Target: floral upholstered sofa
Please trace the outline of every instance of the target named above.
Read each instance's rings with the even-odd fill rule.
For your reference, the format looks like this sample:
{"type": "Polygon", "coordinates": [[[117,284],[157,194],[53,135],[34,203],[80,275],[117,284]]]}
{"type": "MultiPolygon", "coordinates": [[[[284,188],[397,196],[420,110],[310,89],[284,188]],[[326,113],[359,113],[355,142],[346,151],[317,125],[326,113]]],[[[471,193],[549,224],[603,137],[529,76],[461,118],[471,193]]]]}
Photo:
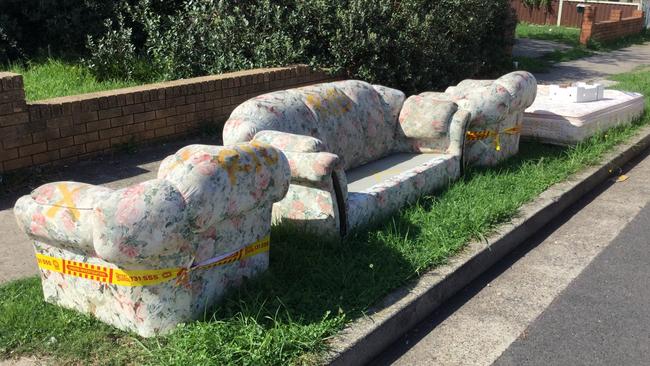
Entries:
{"type": "Polygon", "coordinates": [[[188,146],[162,161],[157,178],[119,190],[75,182],[60,182],[45,184],[17,201],[14,211],[20,227],[34,242],[46,302],[92,314],[106,323],[147,336],[168,332],[179,323],[203,316],[206,307],[213,306],[226,289],[267,268],[272,204],[285,196],[289,186],[290,168],[285,156],[278,149],[256,142],[227,147],[198,145],[188,146]]]}
{"type": "Polygon", "coordinates": [[[471,116],[465,142],[464,157],[466,164],[478,166],[492,166],[518,153],[524,112],[535,100],[537,92],[537,82],[532,74],[522,71],[517,71],[503,76],[496,80],[464,80],[456,86],[450,87],[443,93],[422,93],[424,95],[442,100],[452,101],[458,105],[459,109],[469,112],[471,116]]]}
{"type": "Polygon", "coordinates": [[[423,195],[445,186],[459,177],[464,138],[469,112],[459,111],[455,102],[417,95],[406,100],[404,94],[398,90],[354,80],[346,80],[269,93],[246,101],[234,110],[224,127],[223,140],[227,144],[249,141],[267,143],[281,149],[288,159],[291,169],[291,185],[285,199],[274,205],[273,214],[275,220],[293,222],[308,230],[324,235],[340,235],[381,218],[423,195]]]}

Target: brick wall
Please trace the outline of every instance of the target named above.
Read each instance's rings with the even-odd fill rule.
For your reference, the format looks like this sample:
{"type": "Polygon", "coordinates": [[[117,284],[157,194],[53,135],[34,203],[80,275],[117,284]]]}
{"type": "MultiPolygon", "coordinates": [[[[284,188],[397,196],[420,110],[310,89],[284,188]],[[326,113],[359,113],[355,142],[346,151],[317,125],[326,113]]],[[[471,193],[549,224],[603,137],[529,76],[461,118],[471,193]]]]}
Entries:
{"type": "Polygon", "coordinates": [[[595,21],[598,7],[588,6],[585,9],[581,30],[580,43],[585,45],[592,39],[599,41],[611,41],[626,36],[641,33],[644,27],[644,13],[640,10],[634,10],[631,17],[623,18],[623,12],[620,10],[611,10],[608,20],[597,22],[595,21]]]}
{"type": "Polygon", "coordinates": [[[153,84],[104,92],[57,98],[26,103],[22,75],[0,72],[0,173],[35,166],[68,163],[110,151],[126,143],[142,144],[164,139],[170,139],[195,132],[203,123],[221,126],[235,107],[250,98],[267,92],[332,80],[331,76],[302,65],[281,68],[260,69],[153,84]]]}

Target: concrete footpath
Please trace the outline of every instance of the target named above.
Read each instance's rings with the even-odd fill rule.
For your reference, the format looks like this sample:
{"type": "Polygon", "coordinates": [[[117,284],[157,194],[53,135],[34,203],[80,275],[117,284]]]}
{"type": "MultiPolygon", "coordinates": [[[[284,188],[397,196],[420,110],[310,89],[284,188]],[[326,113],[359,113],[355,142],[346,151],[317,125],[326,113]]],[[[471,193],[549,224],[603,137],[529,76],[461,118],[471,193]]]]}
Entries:
{"type": "Polygon", "coordinates": [[[650,158],[646,150],[638,164],[625,173],[630,178],[622,182],[610,181],[588,195],[456,296],[370,364],[377,365],[487,365],[495,363],[503,365],[538,364],[552,365],[577,364],[650,364],[650,356],[642,350],[647,349],[650,324],[647,308],[649,296],[647,282],[650,272],[647,265],[650,231],[647,219],[650,200],[650,158]],[[609,362],[613,360],[625,360],[629,362],[609,362]]]}
{"type": "Polygon", "coordinates": [[[611,75],[628,72],[640,67],[650,65],[650,42],[642,44],[634,45],[629,47],[607,52],[600,52],[592,56],[576,60],[554,64],[552,68],[546,73],[540,73],[535,75],[539,82],[543,84],[582,81],[592,82],[604,80],[611,75]]]}

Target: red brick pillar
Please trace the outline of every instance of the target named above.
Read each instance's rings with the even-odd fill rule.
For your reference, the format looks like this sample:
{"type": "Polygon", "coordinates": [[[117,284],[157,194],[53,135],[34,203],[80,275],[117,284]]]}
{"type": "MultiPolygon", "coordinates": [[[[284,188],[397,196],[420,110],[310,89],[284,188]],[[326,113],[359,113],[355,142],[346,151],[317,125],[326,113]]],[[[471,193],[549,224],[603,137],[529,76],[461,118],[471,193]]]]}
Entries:
{"type": "Polygon", "coordinates": [[[586,6],[584,11],[582,24],[581,27],[580,44],[586,45],[591,37],[592,36],[593,26],[595,22],[596,12],[596,8],[591,6],[586,6]]]}
{"type": "Polygon", "coordinates": [[[31,135],[25,130],[29,120],[29,116],[26,106],[22,75],[6,72],[0,72],[0,173],[19,167],[31,165],[31,156],[24,159],[19,158],[19,153],[18,146],[24,143],[28,139],[31,144],[31,135]]]}

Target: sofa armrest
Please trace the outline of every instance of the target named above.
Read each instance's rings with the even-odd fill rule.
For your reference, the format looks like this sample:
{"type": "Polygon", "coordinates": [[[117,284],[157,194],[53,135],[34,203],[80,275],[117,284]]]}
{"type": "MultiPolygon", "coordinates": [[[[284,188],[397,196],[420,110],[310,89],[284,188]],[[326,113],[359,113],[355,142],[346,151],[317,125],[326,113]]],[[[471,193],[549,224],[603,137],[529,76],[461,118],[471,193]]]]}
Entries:
{"type": "Polygon", "coordinates": [[[186,202],[180,191],[170,182],[159,179],[154,179],[112,192],[104,201],[98,203],[93,212],[93,243],[95,251],[99,257],[109,262],[128,266],[132,269],[137,269],[136,265],[144,265],[143,269],[149,269],[152,265],[156,268],[184,265],[182,258],[189,259],[193,252],[188,235],[188,223],[186,215],[186,202]]]}
{"type": "Polygon", "coordinates": [[[452,154],[458,156],[462,155],[462,147],[464,140],[464,135],[469,118],[469,113],[459,109],[457,104],[446,98],[441,98],[440,93],[423,93],[419,95],[409,97],[405,102],[400,115],[397,134],[398,150],[409,152],[436,153],[452,154]]]}
{"type": "Polygon", "coordinates": [[[335,154],[324,152],[309,153],[297,152],[284,152],[288,160],[291,171],[291,178],[292,182],[299,182],[320,184],[330,177],[335,170],[340,173],[343,169],[341,160],[335,154]]]}
{"type": "Polygon", "coordinates": [[[512,112],[522,112],[531,105],[532,105],[536,97],[537,91],[537,83],[535,78],[531,73],[523,71],[519,71],[507,74],[494,81],[494,83],[498,86],[505,88],[509,93],[512,98],[510,106],[512,112]]]}
{"type": "Polygon", "coordinates": [[[254,136],[253,140],[273,146],[285,152],[302,152],[306,153],[321,152],[325,152],[326,150],[323,142],[319,139],[309,136],[289,133],[271,130],[265,130],[259,132],[254,136]]]}
{"type": "Polygon", "coordinates": [[[170,159],[166,159],[159,171],[158,178],[171,182],[180,192],[185,199],[193,230],[205,229],[222,220],[238,216],[263,205],[269,205],[282,199],[288,190],[291,174],[286,156],[278,149],[257,141],[229,146],[190,145],[181,149],[170,159]]]}
{"type": "Polygon", "coordinates": [[[32,239],[63,248],[78,250],[88,253],[93,253],[93,228],[92,221],[93,211],[97,203],[106,201],[113,191],[108,188],[75,182],[53,182],[41,186],[28,195],[21,197],[14,206],[14,214],[20,228],[32,239]]]}
{"type": "Polygon", "coordinates": [[[343,169],[341,159],[336,155],[325,151],[324,143],[320,140],[313,137],[270,130],[257,132],[252,141],[259,142],[268,144],[281,150],[287,158],[291,171],[291,180],[297,182],[310,183],[314,183],[318,185],[331,176],[333,171],[343,169]]]}
{"type": "Polygon", "coordinates": [[[449,138],[450,142],[448,150],[448,153],[456,156],[460,156],[463,154],[465,138],[466,133],[468,129],[471,118],[471,114],[467,111],[463,110],[458,110],[454,115],[450,124],[449,131],[449,138]]]}

